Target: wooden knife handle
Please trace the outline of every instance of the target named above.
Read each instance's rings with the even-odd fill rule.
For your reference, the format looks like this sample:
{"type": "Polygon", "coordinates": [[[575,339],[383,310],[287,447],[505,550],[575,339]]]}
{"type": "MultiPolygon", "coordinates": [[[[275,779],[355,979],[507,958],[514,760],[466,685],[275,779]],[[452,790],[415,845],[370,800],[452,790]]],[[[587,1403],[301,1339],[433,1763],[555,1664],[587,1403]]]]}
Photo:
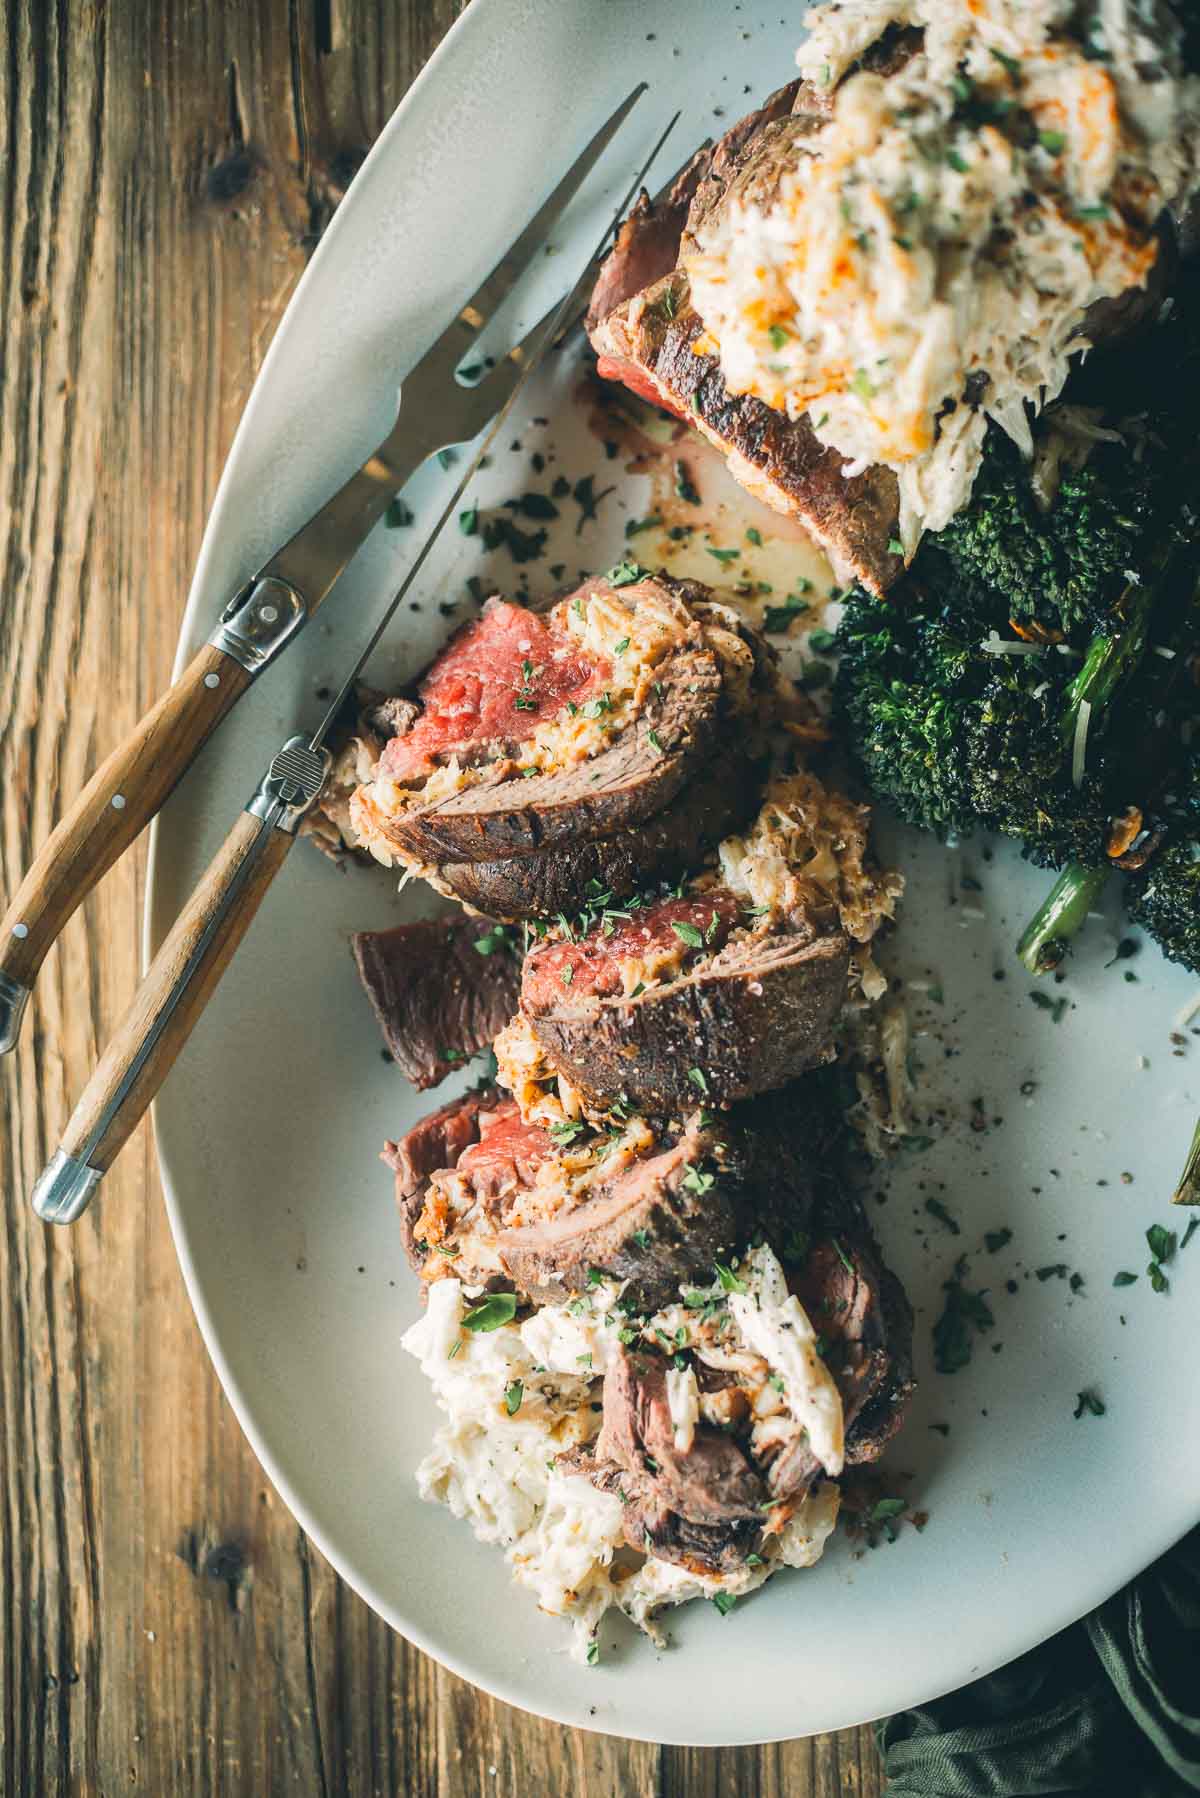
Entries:
{"type": "Polygon", "coordinates": [[[64,1131],[59,1152],[34,1190],[34,1209],[47,1221],[70,1222],[85,1208],[96,1185],[147,1110],[180,1053],[295,840],[295,834],[245,811],[239,818],[156,954],[126,1015],[109,1042],[64,1131]]]}
{"type": "MultiPolygon", "coordinates": [[[[5,989],[5,976],[18,992],[31,988],[45,955],[78,905],[159,810],[211,732],[249,686],[252,676],[224,651],[205,644],[180,677],[90,779],[40,850],[0,923],[0,992],[5,989]]],[[[14,1042],[19,1015],[7,1034],[0,1024],[0,1053],[14,1042]]]]}

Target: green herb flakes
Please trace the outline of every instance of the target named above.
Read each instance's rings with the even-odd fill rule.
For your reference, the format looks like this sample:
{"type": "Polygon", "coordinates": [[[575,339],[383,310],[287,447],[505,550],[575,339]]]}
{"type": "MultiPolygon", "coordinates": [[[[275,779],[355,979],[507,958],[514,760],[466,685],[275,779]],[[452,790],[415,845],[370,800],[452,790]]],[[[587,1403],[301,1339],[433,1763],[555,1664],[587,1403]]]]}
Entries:
{"type": "Polygon", "coordinates": [[[1105,1415],[1107,1408],[1094,1389],[1089,1387],[1077,1393],[1077,1404],[1072,1416],[1077,1420],[1087,1414],[1098,1417],[1105,1415]]]}
{"type": "Polygon", "coordinates": [[[714,1263],[714,1269],[718,1280],[723,1291],[730,1293],[743,1293],[747,1290],[745,1284],[730,1267],[720,1263],[714,1263]]]}
{"type": "Polygon", "coordinates": [[[736,1605],[737,1599],[735,1594],[725,1591],[719,1591],[712,1596],[712,1602],[714,1606],[722,1616],[728,1615],[736,1605]]]}
{"type": "Polygon", "coordinates": [[[517,1311],[517,1298],[514,1292],[498,1292],[490,1295],[463,1316],[462,1326],[474,1333],[488,1333],[512,1321],[517,1311]]]}
{"type": "Polygon", "coordinates": [[[1139,1276],[1135,1273],[1124,1270],[1120,1270],[1114,1277],[1112,1282],[1113,1288],[1123,1288],[1136,1283],[1139,1276]]]}
{"type": "Polygon", "coordinates": [[[505,1389],[505,1410],[510,1417],[515,1416],[521,1406],[523,1398],[523,1382],[519,1379],[511,1382],[505,1389]]]}
{"type": "Polygon", "coordinates": [[[1013,1232],[1009,1227],[1003,1227],[998,1230],[985,1233],[984,1242],[988,1253],[996,1253],[1003,1249],[1012,1240],[1013,1232]]]}

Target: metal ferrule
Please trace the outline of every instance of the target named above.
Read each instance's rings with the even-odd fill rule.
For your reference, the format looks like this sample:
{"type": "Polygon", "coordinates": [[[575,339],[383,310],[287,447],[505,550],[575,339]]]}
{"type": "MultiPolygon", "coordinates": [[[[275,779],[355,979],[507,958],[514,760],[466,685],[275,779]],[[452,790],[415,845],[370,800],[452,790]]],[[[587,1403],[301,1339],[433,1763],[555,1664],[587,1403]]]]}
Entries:
{"type": "Polygon", "coordinates": [[[60,1149],[48,1164],[35,1185],[31,1198],[33,1210],[45,1222],[63,1225],[75,1222],[87,1208],[103,1173],[60,1149]]]}
{"type": "Polygon", "coordinates": [[[24,1014],[30,995],[30,989],[18,980],[0,970],[0,1054],[8,1053],[16,1046],[24,1014]]]}
{"type": "Polygon", "coordinates": [[[254,678],[273,661],[305,624],[308,616],[308,604],[303,594],[287,582],[275,576],[256,576],[241,589],[222,614],[220,623],[208,641],[214,647],[229,655],[254,678]]]}
{"type": "Polygon", "coordinates": [[[274,827],[292,834],[323,789],[333,759],[327,749],[313,749],[308,738],[301,734],[292,737],[274,758],[266,774],[245,809],[274,827]]]}

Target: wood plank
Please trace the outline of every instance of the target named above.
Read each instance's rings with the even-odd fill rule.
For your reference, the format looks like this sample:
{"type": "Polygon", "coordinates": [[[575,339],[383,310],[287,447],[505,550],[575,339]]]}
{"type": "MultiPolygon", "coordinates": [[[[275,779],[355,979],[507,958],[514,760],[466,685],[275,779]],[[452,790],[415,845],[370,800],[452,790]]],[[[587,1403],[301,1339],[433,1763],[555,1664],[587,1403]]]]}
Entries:
{"type": "MultiPolygon", "coordinates": [[[[868,1733],[727,1753],[662,1749],[549,1726],[480,1695],[391,1634],[323,1563],[265,1480],[212,1374],[182,1289],[144,1128],[109,1177],[97,1206],[72,1233],[32,1222],[24,1199],[136,982],[144,864],[142,850],[122,861],[73,919],[45,965],[22,1047],[0,1067],[0,1792],[17,1795],[83,1792],[393,1794],[454,1798],[570,1790],[584,1798],[733,1791],[810,1798],[880,1792],[868,1733]]],[[[252,380],[306,256],[374,135],[460,8],[460,0],[165,0],[139,7],[116,0],[9,0],[0,68],[0,293],[4,294],[0,402],[0,893],[10,893],[65,803],[167,683],[182,606],[211,496],[252,380]]]]}

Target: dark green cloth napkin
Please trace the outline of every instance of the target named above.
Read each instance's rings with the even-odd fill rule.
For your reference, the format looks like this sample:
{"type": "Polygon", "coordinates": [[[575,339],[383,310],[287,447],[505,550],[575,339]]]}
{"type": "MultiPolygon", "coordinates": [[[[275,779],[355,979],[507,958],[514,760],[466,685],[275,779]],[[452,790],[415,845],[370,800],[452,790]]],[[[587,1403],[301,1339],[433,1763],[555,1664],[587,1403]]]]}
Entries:
{"type": "Polygon", "coordinates": [[[887,1798],[1024,1798],[1028,1795],[1071,1793],[1093,1798],[1169,1798],[1200,1791],[1200,1532],[1199,1528],[1098,1610],[1005,1668],[931,1704],[894,1716],[877,1726],[887,1780],[887,1798]]]}

